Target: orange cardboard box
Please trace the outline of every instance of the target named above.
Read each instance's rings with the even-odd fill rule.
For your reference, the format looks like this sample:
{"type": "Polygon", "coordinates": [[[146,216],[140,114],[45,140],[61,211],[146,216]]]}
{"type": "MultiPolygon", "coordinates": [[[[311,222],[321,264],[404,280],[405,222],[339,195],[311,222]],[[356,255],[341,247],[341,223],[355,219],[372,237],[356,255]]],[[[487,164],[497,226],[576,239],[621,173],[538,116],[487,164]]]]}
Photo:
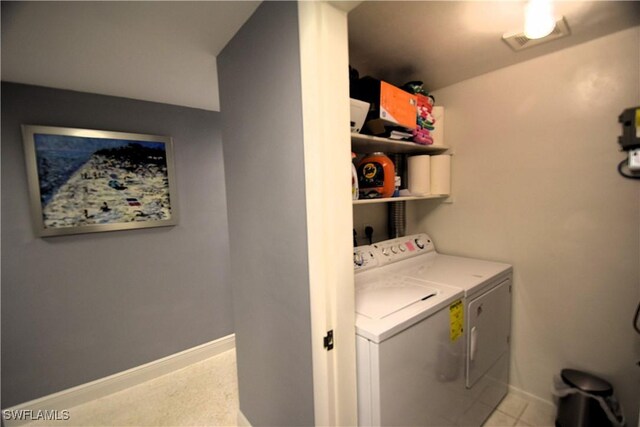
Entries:
{"type": "Polygon", "coordinates": [[[417,122],[417,100],[416,95],[411,94],[400,89],[386,82],[380,81],[380,118],[389,124],[401,126],[410,129],[416,128],[417,122]]]}

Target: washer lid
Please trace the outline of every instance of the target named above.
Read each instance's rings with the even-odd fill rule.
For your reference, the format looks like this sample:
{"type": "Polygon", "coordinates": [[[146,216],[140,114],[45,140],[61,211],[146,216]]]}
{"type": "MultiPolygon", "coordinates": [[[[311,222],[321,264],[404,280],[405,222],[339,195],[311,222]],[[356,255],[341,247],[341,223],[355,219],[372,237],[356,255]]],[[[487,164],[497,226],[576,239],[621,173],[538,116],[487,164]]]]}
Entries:
{"type": "Polygon", "coordinates": [[[374,343],[380,343],[385,340],[440,311],[456,300],[462,298],[464,294],[462,290],[405,276],[381,273],[379,268],[369,272],[364,272],[355,276],[356,328],[356,333],[374,343]]]}
{"type": "Polygon", "coordinates": [[[426,300],[438,294],[436,289],[421,284],[413,283],[403,280],[387,280],[383,279],[378,281],[367,283],[361,286],[356,289],[356,312],[371,319],[382,319],[407,307],[419,301],[426,300]]]}

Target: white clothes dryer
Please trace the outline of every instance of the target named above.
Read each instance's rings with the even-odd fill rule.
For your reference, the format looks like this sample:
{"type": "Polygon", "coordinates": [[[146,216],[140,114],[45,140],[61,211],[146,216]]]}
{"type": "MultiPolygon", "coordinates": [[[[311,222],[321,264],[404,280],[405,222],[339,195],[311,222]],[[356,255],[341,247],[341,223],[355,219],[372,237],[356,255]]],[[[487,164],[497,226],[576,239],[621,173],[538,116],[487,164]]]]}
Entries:
{"type": "MultiPolygon", "coordinates": [[[[355,248],[354,257],[356,276],[356,312],[359,408],[360,425],[481,426],[507,392],[509,371],[512,267],[507,264],[439,254],[428,234],[420,234],[381,242],[371,246],[355,248]],[[377,337],[368,332],[372,321],[367,312],[366,294],[361,290],[382,279],[387,285],[386,295],[392,294],[401,287],[392,284],[423,283],[432,288],[441,290],[444,301],[423,312],[432,314],[414,317],[414,321],[389,323],[377,337]],[[371,384],[366,382],[375,376],[380,377],[371,384]]],[[[395,318],[380,308],[380,324],[396,319],[400,311],[419,309],[409,300],[403,310],[389,304],[388,311],[396,314],[395,318]]],[[[381,297],[379,304],[393,300],[381,297]]]]}

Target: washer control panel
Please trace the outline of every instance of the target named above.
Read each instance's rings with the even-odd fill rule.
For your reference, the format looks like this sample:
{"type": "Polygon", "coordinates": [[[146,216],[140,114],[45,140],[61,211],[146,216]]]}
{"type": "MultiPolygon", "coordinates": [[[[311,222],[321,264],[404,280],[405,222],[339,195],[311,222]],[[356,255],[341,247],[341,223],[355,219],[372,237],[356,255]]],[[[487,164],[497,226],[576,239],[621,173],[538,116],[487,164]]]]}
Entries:
{"type": "Polygon", "coordinates": [[[366,246],[361,246],[354,248],[354,270],[357,272],[399,261],[410,258],[424,253],[435,252],[435,247],[431,239],[428,235],[423,233],[379,242],[375,244],[366,246]]]}
{"type": "Polygon", "coordinates": [[[422,233],[384,241],[374,244],[373,246],[380,250],[385,264],[388,263],[395,262],[413,257],[423,253],[435,251],[434,244],[428,235],[422,233]]]}
{"type": "Polygon", "coordinates": [[[354,272],[364,271],[381,265],[378,254],[379,251],[373,246],[365,245],[367,246],[361,246],[355,247],[353,252],[354,260],[354,272]]]}

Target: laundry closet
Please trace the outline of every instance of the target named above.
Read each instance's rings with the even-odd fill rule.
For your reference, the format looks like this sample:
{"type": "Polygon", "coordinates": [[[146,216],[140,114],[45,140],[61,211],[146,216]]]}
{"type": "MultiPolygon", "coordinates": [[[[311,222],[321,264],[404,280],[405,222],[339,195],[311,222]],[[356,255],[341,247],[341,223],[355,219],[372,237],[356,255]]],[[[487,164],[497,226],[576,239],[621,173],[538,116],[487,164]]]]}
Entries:
{"type": "MultiPolygon", "coordinates": [[[[355,201],[352,209],[357,244],[368,245],[367,227],[373,227],[373,243],[396,237],[397,210],[404,212],[406,236],[427,232],[440,252],[509,263],[514,268],[511,366],[509,379],[512,391],[526,393],[547,402],[553,402],[554,379],[562,368],[573,367],[595,372],[617,383],[616,392],[629,418],[637,415],[637,369],[633,368],[635,338],[628,324],[633,317],[634,301],[624,303],[621,294],[637,299],[637,279],[633,279],[633,239],[625,238],[620,226],[624,221],[635,230],[638,226],[638,208],[621,196],[622,192],[637,200],[638,185],[616,173],[616,165],[625,158],[616,141],[622,130],[617,116],[638,101],[638,65],[630,62],[625,49],[638,44],[638,25],[552,52],[553,44],[567,44],[581,32],[575,15],[588,12],[570,9],[588,6],[575,4],[558,5],[556,10],[566,14],[563,24],[574,25],[573,34],[516,52],[496,35],[493,42],[509,56],[499,59],[490,54],[464,62],[469,68],[486,66],[482,72],[461,79],[464,67],[453,45],[449,51],[425,37],[421,44],[418,37],[429,33],[417,27],[417,16],[422,16],[426,27],[432,24],[453,39],[475,31],[479,46],[492,22],[498,22],[507,12],[502,8],[461,3],[434,3],[402,4],[403,15],[382,4],[366,4],[349,12],[350,64],[363,76],[369,75],[399,86],[413,80],[442,81],[442,74],[432,79],[422,54],[440,65],[450,50],[452,64],[443,64],[458,80],[435,87],[424,86],[444,110],[444,150],[421,154],[451,154],[451,192],[445,199],[437,197],[406,201],[401,209],[392,201],[355,201]],[[586,125],[587,116],[596,113],[587,106],[605,99],[601,110],[608,124],[586,125]],[[611,271],[601,257],[604,246],[617,253],[623,264],[611,271]],[[623,312],[600,305],[610,297],[610,285],[620,292],[615,298],[625,306],[623,312]],[[636,376],[636,385],[613,369],[613,365],[625,366],[624,371],[636,376]],[[616,339],[626,355],[616,352],[614,346],[606,347],[603,355],[601,343],[616,339]],[[448,21],[449,29],[437,23],[447,19],[446,7],[456,11],[458,19],[448,21]],[[612,337],[603,325],[612,321],[621,326],[612,337]],[[369,53],[378,51],[385,55],[382,61],[369,53]],[[595,133],[582,132],[580,122],[595,133]],[[587,235],[598,239],[598,244],[590,244],[587,235]],[[365,31],[368,37],[358,37],[357,30],[365,31]],[[586,351],[576,352],[575,342],[586,351]],[[590,316],[597,311],[600,322],[590,316]],[[411,50],[403,47],[412,39],[411,50]],[[550,51],[536,55],[539,49],[550,51]],[[399,27],[404,18],[408,25],[399,27]]],[[[515,21],[502,29],[507,36],[522,24],[515,21]]],[[[351,147],[357,152],[361,148],[355,136],[351,147]]],[[[459,46],[472,59],[474,50],[459,46]]]]}
{"type": "MultiPolygon", "coordinates": [[[[452,203],[451,180],[452,151],[444,141],[445,108],[437,104],[421,80],[392,84],[375,76],[360,75],[358,69],[350,67],[351,145],[354,159],[352,185],[354,212],[353,244],[354,248],[358,425],[365,426],[404,425],[439,426],[480,426],[488,419],[508,393],[510,356],[513,268],[507,264],[439,254],[431,237],[422,230],[407,233],[407,213],[416,214],[407,206],[423,202],[452,203]]],[[[359,60],[371,70],[380,68],[363,59],[361,53],[359,60]]],[[[386,75],[394,75],[393,65],[387,64],[386,75]]],[[[368,30],[370,39],[380,40],[368,30]]],[[[358,61],[356,52],[349,61],[358,61]]]]}

